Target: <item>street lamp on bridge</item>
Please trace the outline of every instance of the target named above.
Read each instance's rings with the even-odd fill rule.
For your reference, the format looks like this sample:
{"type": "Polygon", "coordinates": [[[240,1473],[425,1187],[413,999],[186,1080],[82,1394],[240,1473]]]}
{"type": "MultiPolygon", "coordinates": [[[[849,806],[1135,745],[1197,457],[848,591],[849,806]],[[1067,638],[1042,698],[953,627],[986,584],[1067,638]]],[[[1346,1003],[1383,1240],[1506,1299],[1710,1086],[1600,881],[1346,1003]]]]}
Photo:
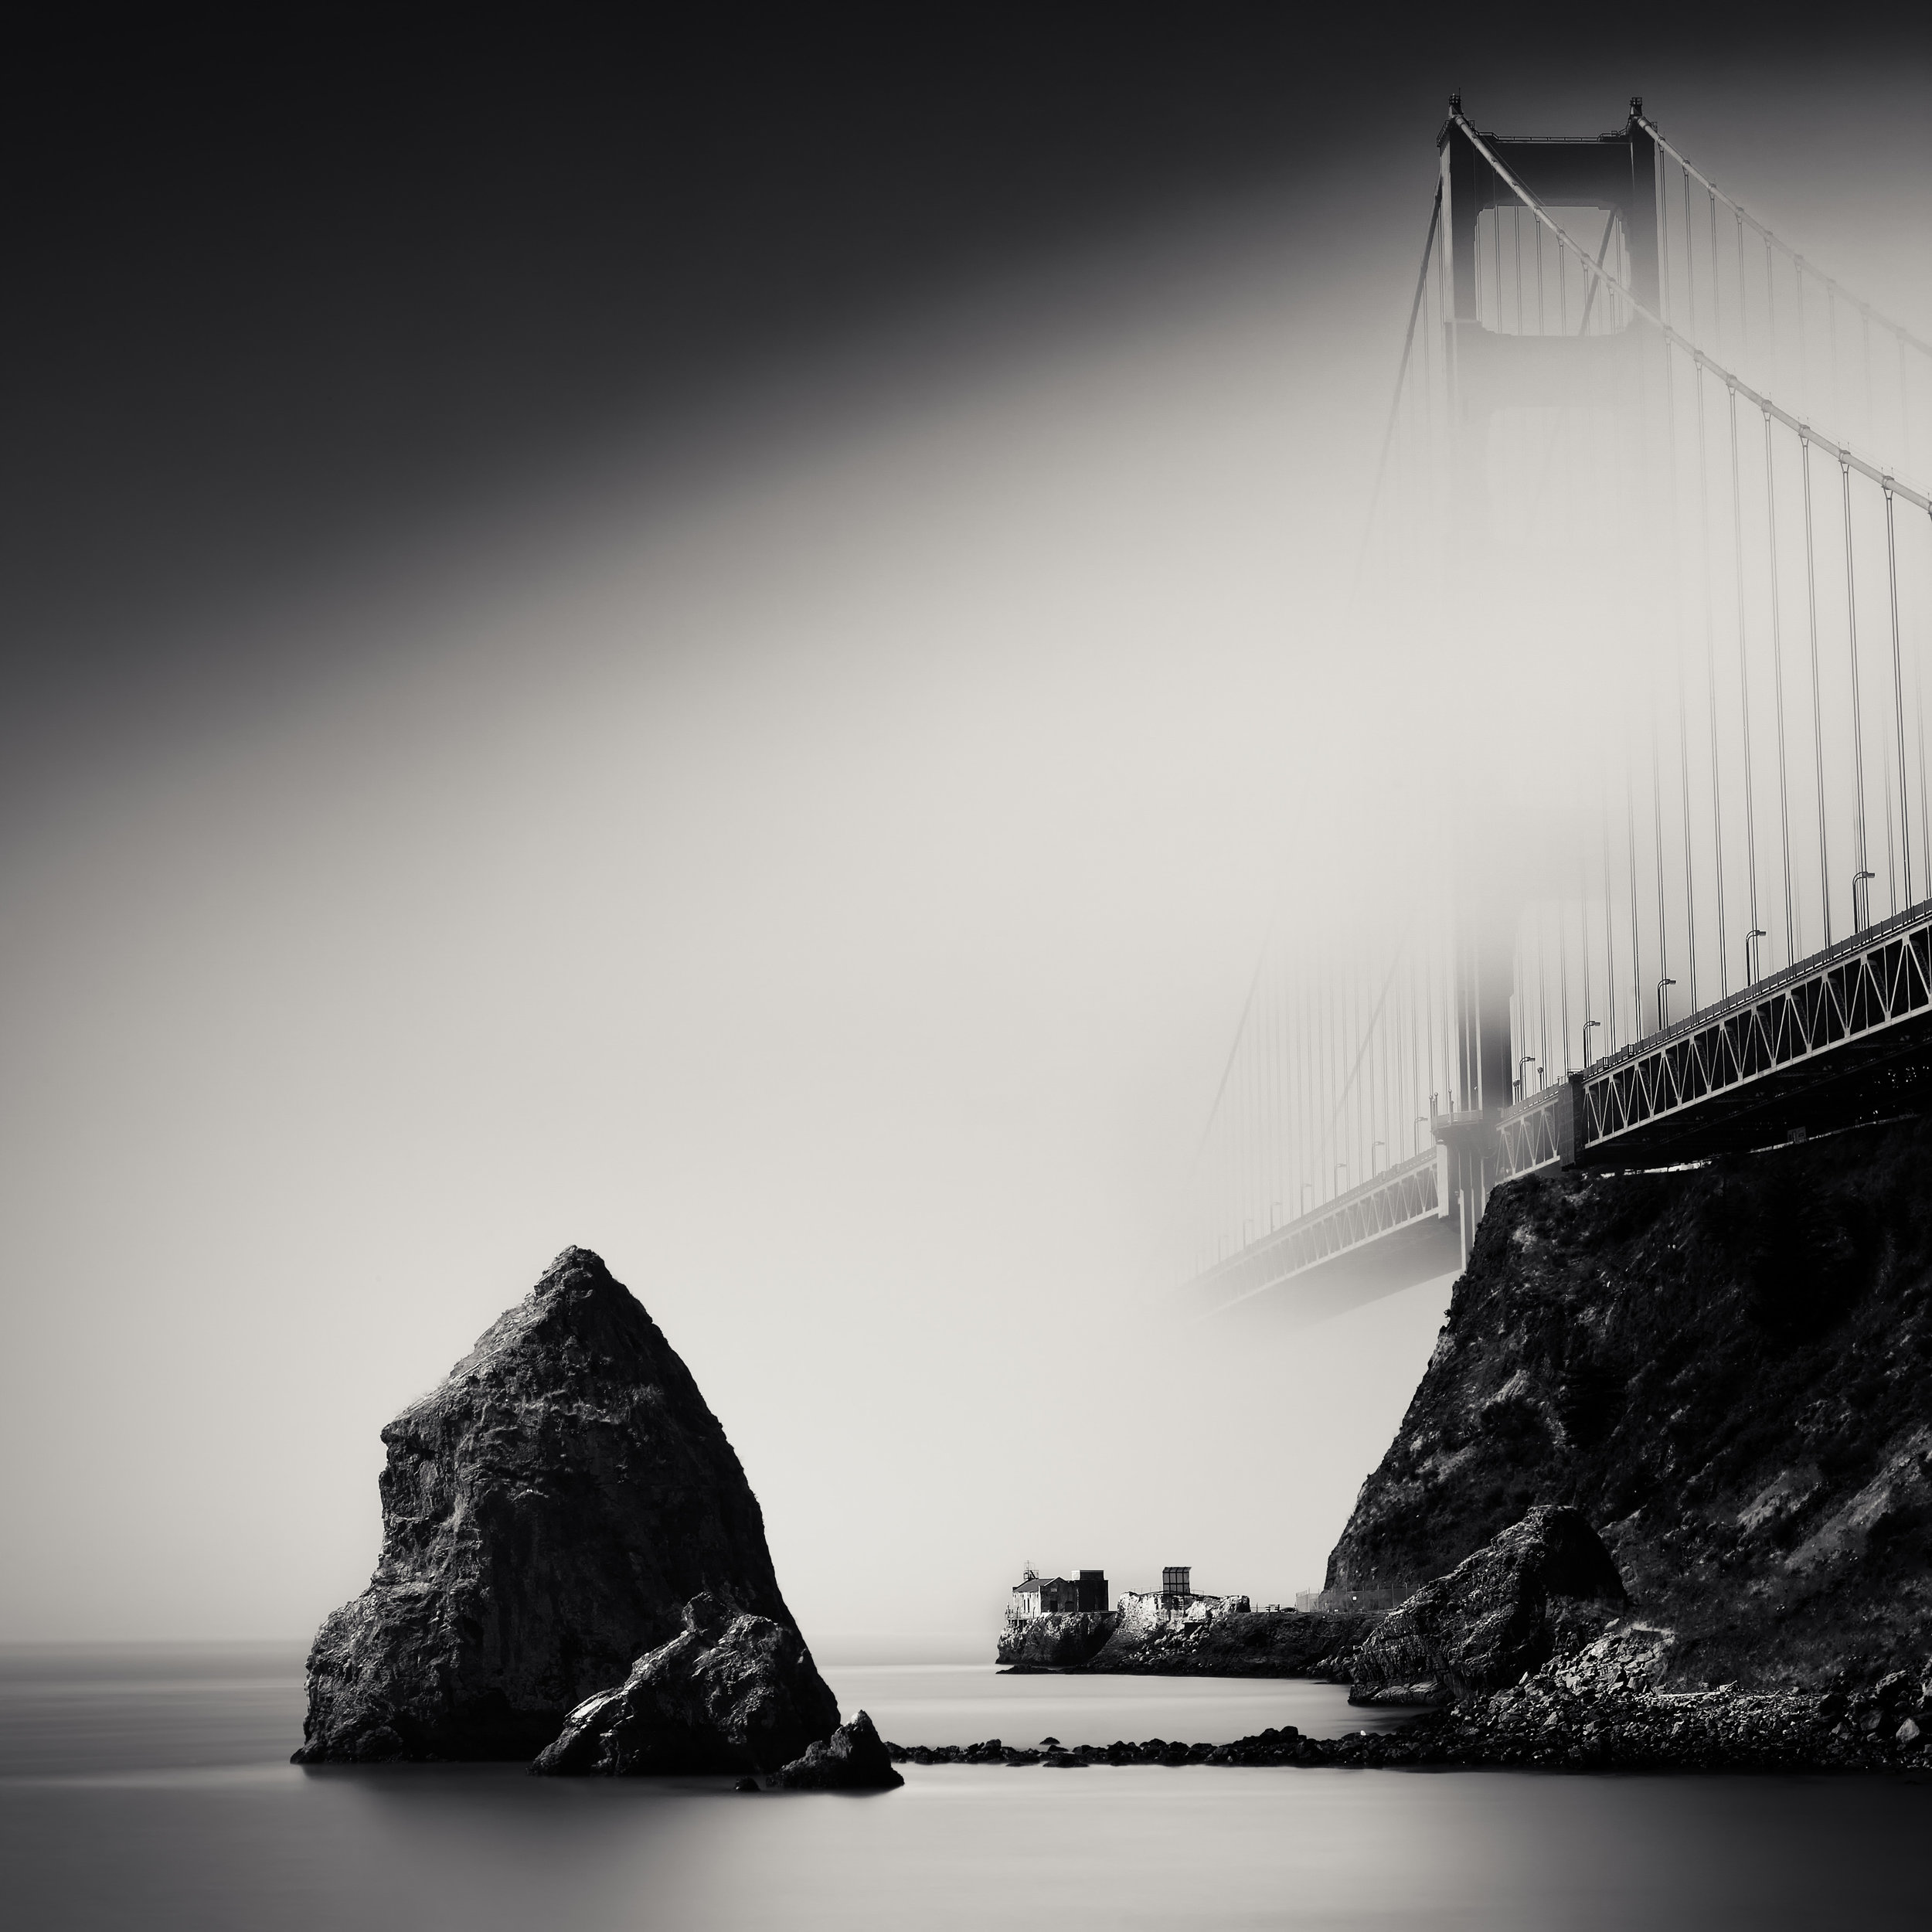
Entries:
{"type": "Polygon", "coordinates": [[[1855,874],[1852,886],[1854,934],[1862,930],[1869,922],[1869,886],[1868,883],[1862,896],[1859,889],[1861,882],[1869,882],[1876,877],[1875,872],[1869,870],[1860,870],[1855,874]]]}
{"type": "Polygon", "coordinates": [[[1747,977],[1747,986],[1754,985],[1760,973],[1761,962],[1761,947],[1756,944],[1767,935],[1765,929],[1753,927],[1746,934],[1746,950],[1747,977]]]}
{"type": "Polygon", "coordinates": [[[1667,1029],[1667,1002],[1665,989],[1677,983],[1672,978],[1665,977],[1660,978],[1657,983],[1657,994],[1658,1026],[1660,1033],[1667,1029]]]}
{"type": "Polygon", "coordinates": [[[1588,1036],[1590,1030],[1601,1027],[1603,1022],[1593,1019],[1585,1021],[1582,1033],[1582,1061],[1583,1069],[1587,1070],[1589,1066],[1589,1043],[1588,1036]]]}

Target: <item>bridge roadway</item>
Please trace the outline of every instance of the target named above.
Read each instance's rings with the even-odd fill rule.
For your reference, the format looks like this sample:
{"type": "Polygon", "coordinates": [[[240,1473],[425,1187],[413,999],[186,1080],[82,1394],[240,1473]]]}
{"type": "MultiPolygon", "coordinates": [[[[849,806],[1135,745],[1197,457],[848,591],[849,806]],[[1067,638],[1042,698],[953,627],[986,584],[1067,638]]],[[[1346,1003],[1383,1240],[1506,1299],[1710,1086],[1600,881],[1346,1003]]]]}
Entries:
{"type": "Polygon", "coordinates": [[[1254,1304],[1304,1322],[1458,1270],[1490,1190],[1507,1181],[1552,1165],[1644,1168],[1693,1161],[1917,1111],[1932,1092],[1932,901],[1924,901],[1503,1109],[1434,1116],[1432,1148],[1254,1242],[1190,1283],[1185,1298],[1202,1315],[1254,1304]]]}

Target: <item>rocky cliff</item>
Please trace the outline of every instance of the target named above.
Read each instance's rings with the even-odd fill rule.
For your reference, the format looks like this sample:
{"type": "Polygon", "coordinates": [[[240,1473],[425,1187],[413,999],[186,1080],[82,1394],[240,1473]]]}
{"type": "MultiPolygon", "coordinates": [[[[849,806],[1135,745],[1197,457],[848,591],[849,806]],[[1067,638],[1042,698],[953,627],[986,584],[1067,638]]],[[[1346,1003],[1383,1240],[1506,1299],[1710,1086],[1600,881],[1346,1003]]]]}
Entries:
{"type": "Polygon", "coordinates": [[[1667,1665],[1672,1685],[1844,1685],[1905,1670],[1916,1682],[1932,1647],[1932,1124],[1908,1121],[1669,1173],[1551,1172],[1509,1184],[1494,1196],[1430,1362],[1393,1445],[1366,1485],[1329,1563],[1329,1581],[1362,1586],[1444,1576],[1538,1503],[1573,1505],[1602,1535],[1637,1613],[1676,1634],[1667,1665]]]}
{"type": "Polygon", "coordinates": [[[1087,1662],[1104,1647],[1118,1628],[1121,1619],[1116,1611],[1048,1613],[1007,1628],[998,1639],[996,1662],[1005,1668],[1062,1669],[1087,1662]]]}
{"type": "MultiPolygon", "coordinates": [[[[761,1513],[736,1455],[685,1366],[645,1310],[592,1252],[573,1247],[562,1253],[524,1301],[497,1321],[439,1386],[383,1430],[388,1461],[379,1482],[384,1530],[382,1556],[367,1591],[325,1621],[308,1658],[308,1709],[298,1761],[397,1758],[529,1758],[557,1736],[567,1714],[592,1694],[626,1682],[634,1660],[679,1635],[685,1606],[703,1591],[796,1635],[768,1555],[761,1513]]],[[[836,1723],[836,1708],[801,1646],[804,1705],[836,1723]]]]}
{"type": "Polygon", "coordinates": [[[1348,1682],[1354,1651],[1369,1628],[1372,1619],[1356,1615],[1284,1611],[1236,1611],[1207,1620],[1138,1628],[1124,1624],[1088,1662],[1071,1668],[1091,1674],[1257,1677],[1330,1676],[1348,1682]]]}

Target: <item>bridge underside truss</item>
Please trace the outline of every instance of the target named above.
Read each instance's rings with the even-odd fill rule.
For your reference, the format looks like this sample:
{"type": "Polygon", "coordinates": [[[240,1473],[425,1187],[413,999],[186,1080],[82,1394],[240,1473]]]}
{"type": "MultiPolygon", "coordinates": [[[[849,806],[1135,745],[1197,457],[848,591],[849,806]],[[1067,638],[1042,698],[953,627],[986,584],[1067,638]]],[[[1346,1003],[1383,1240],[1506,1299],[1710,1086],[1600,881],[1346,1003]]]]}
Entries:
{"type": "Polygon", "coordinates": [[[1189,1296],[1197,1312],[1206,1315],[1265,1298],[1274,1307],[1292,1303],[1294,1311],[1311,1320],[1454,1270],[1460,1263],[1456,1223],[1451,1216],[1441,1150],[1432,1148],[1244,1249],[1192,1282],[1189,1296]]]}
{"type": "Polygon", "coordinates": [[[1603,1063],[1582,1079],[1577,1159],[1591,1165],[1692,1159],[1905,1111],[1921,1104],[1932,1070],[1932,904],[1917,906],[1603,1063]]]}
{"type": "Polygon", "coordinates": [[[1484,1148],[1481,1189],[1559,1165],[1655,1166],[1740,1151],[1932,1107],[1932,901],[1913,908],[1480,1122],[1473,1116],[1438,1122],[1439,1138],[1461,1148],[1460,1166],[1445,1144],[1403,1165],[1233,1256],[1192,1284],[1192,1300],[1202,1314],[1256,1301],[1289,1301],[1311,1320],[1459,1267],[1457,1189],[1470,1185],[1478,1141],[1484,1148]]]}

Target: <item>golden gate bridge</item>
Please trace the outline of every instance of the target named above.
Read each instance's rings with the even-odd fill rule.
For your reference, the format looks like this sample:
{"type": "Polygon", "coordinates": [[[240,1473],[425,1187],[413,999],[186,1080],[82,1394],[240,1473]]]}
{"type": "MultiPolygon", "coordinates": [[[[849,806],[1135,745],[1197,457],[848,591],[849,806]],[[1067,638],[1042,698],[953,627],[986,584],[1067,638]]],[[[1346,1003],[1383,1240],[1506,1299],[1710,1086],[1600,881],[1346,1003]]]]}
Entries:
{"type": "Polygon", "coordinates": [[[1624,126],[1594,138],[1510,138],[1479,131],[1454,98],[1438,139],[1440,166],[1357,580],[1361,633],[1488,637],[1504,692],[1587,689],[1588,701],[1528,752],[1498,814],[1451,807],[1422,838],[1430,855],[1391,910],[1361,903],[1338,923],[1277,921],[1257,964],[1201,1143],[1184,1298],[1203,1313],[1253,1304],[1320,1314],[1458,1268],[1493,1188],[1539,1168],[1671,1165],[1915,1111],[1932,1066],[1932,804],[1927,784],[1923,692],[1932,607],[1932,508],[1914,463],[1932,455],[1932,346],[1844,287],[1697,170],[1633,101],[1624,126]]]}

